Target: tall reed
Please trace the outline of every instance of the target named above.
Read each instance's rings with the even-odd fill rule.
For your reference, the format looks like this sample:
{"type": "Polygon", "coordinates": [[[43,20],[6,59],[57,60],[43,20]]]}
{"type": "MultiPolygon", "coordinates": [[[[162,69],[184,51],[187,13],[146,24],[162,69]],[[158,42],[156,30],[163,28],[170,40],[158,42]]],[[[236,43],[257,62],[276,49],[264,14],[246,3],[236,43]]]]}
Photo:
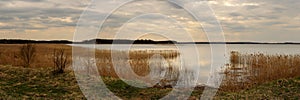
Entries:
{"type": "MultiPolygon", "coordinates": [[[[150,70],[149,66],[151,57],[155,55],[159,55],[166,59],[168,66],[176,67],[171,65],[173,59],[177,58],[179,55],[180,54],[176,51],[172,50],[142,50],[137,50],[129,51],[128,56],[129,56],[127,60],[125,59],[125,61],[120,61],[124,59],[116,59],[115,62],[112,61],[111,53],[115,53],[115,55],[117,55],[122,56],[120,55],[126,56],[127,53],[123,51],[119,51],[103,50],[98,50],[100,51],[96,51],[96,63],[98,67],[99,71],[102,76],[111,76],[115,77],[119,76],[114,72],[114,65],[113,63],[125,63],[125,62],[129,63],[132,69],[137,75],[141,76],[145,76],[149,74],[150,70]]],[[[161,62],[156,62],[159,63],[161,62]]]]}
{"type": "Polygon", "coordinates": [[[242,54],[238,52],[232,50],[230,60],[230,64],[227,64],[224,71],[225,77],[222,88],[226,90],[231,90],[233,91],[241,89],[247,88],[266,82],[279,79],[286,78],[291,78],[300,76],[300,55],[285,55],[281,54],[269,55],[261,53],[247,54],[242,54]]]}

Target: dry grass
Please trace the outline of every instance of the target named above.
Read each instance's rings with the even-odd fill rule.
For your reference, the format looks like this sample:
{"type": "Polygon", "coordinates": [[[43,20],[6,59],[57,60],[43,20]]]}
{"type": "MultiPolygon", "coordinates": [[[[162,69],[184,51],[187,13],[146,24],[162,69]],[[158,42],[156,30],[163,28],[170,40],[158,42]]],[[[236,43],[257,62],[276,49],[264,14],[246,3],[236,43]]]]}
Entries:
{"type": "Polygon", "coordinates": [[[278,54],[274,55],[268,55],[260,53],[250,54],[241,54],[237,52],[233,51],[231,54],[230,60],[231,64],[229,64],[224,68],[226,68],[224,72],[225,76],[225,78],[223,84],[223,90],[229,90],[233,91],[247,88],[252,87],[256,85],[271,81],[280,79],[284,79],[298,77],[300,76],[300,55],[282,55],[278,54]]]}
{"type": "MultiPolygon", "coordinates": [[[[137,75],[141,76],[145,76],[150,74],[150,64],[157,63],[161,64],[157,66],[160,70],[166,68],[168,74],[170,78],[174,73],[178,72],[178,68],[175,68],[174,59],[178,57],[179,55],[178,51],[174,50],[133,50],[128,52],[129,58],[124,60],[118,57],[123,56],[127,54],[127,52],[123,51],[101,50],[96,50],[94,54],[96,58],[91,60],[89,57],[88,60],[84,57],[88,57],[90,55],[90,49],[85,48],[75,47],[81,49],[77,52],[80,56],[84,58],[84,66],[78,66],[84,68],[90,68],[94,62],[96,64],[99,72],[101,76],[108,76],[117,78],[118,76],[115,71],[114,66],[112,62],[112,52],[116,58],[116,65],[124,65],[126,62],[130,64],[132,69],[137,75]],[[155,60],[156,62],[150,62],[151,57],[158,54],[165,59],[165,63],[159,60],[155,60]]],[[[33,62],[30,67],[33,68],[54,68],[53,59],[53,50],[58,49],[64,49],[67,57],[70,62],[72,59],[72,47],[67,45],[53,44],[35,44],[36,48],[36,55],[33,62]]],[[[18,49],[24,45],[21,44],[0,44],[0,65],[22,66],[21,60],[19,55],[20,49],[18,49]]],[[[123,66],[117,68],[120,70],[124,70],[123,66]]],[[[86,69],[89,71],[95,69],[86,69]]],[[[174,80],[177,77],[173,77],[174,80]]]]}
{"type": "MultiPolygon", "coordinates": [[[[58,44],[35,44],[36,48],[36,57],[35,55],[34,61],[30,67],[36,68],[45,67],[51,67],[53,66],[52,59],[52,53],[54,49],[62,48],[66,49],[66,53],[69,55],[71,55],[72,47],[70,46],[58,44]]],[[[7,65],[18,66],[22,66],[22,65],[19,52],[20,52],[20,49],[18,49],[24,45],[21,44],[1,44],[0,47],[0,65],[7,65]]]]}
{"type": "MultiPolygon", "coordinates": [[[[8,66],[0,66],[0,99],[35,99],[76,99],[74,100],[86,99],[79,87],[76,79],[73,72],[69,71],[65,73],[53,76],[49,70],[41,68],[28,68],[8,66]]],[[[244,100],[251,99],[292,99],[297,100],[299,99],[300,77],[298,78],[288,79],[284,79],[278,80],[268,83],[240,92],[229,92],[219,91],[217,95],[213,98],[217,100],[246,99],[244,100]]],[[[109,77],[102,77],[102,79],[105,83],[108,89],[110,89],[114,94],[118,96],[122,99],[127,100],[138,99],[136,100],[145,99],[155,99],[153,100],[159,99],[163,97],[173,90],[172,88],[139,88],[131,86],[123,82],[122,80],[109,77]]],[[[195,88],[189,100],[194,100],[200,98],[203,92],[203,88],[195,88]]],[[[176,95],[175,99],[180,98],[180,95],[176,95]]],[[[99,93],[96,95],[102,95],[106,93],[99,93]]],[[[180,89],[179,91],[183,92],[185,91],[180,89]]],[[[97,86],[93,86],[93,88],[97,88],[97,86]]],[[[102,98],[105,99],[112,99],[110,98],[102,98]]]]}

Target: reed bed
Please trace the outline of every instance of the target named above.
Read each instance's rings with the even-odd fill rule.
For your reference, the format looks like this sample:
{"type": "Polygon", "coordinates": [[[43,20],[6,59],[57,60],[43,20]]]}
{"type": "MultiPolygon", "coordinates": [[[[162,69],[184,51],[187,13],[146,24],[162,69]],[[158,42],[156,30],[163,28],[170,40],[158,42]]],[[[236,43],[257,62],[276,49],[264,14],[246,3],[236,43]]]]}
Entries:
{"type": "Polygon", "coordinates": [[[101,76],[105,76],[117,78],[120,78],[120,76],[129,80],[131,80],[134,75],[132,74],[137,74],[136,75],[141,77],[150,76],[149,79],[143,80],[144,81],[158,80],[153,78],[160,78],[161,82],[161,86],[173,84],[175,84],[176,81],[178,77],[179,71],[179,66],[178,62],[179,52],[175,50],[132,50],[128,52],[124,51],[114,50],[96,50],[95,53],[95,58],[91,58],[91,57],[90,53],[86,53],[86,55],[81,55],[79,56],[83,57],[80,61],[84,64],[79,64],[79,66],[77,67],[83,68],[82,71],[86,70],[88,72],[95,72],[94,69],[90,69],[92,68],[96,68],[91,65],[91,64],[95,63],[99,73],[101,76]],[[133,73],[130,72],[132,69],[133,73]],[[83,66],[85,67],[80,67],[83,66]],[[125,67],[128,66],[130,67],[125,67]]]}
{"type": "Polygon", "coordinates": [[[281,54],[269,55],[261,53],[249,54],[242,54],[238,52],[234,51],[231,52],[230,60],[230,64],[226,65],[224,70],[225,78],[222,87],[223,91],[224,90],[234,91],[247,88],[267,82],[274,80],[298,77],[300,76],[300,55],[283,55],[281,54]]]}

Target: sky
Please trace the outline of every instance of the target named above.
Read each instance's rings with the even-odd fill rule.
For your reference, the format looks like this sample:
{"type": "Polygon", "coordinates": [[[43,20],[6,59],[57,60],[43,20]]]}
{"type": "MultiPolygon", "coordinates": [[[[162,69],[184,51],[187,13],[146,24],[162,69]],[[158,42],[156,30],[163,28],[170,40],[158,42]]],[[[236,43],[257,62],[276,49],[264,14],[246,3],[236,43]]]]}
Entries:
{"type": "MultiPolygon", "coordinates": [[[[195,0],[198,2],[189,2],[189,0],[183,0],[180,3],[176,4],[166,0],[138,0],[120,5],[124,0],[110,0],[108,4],[101,4],[116,6],[116,10],[109,11],[100,4],[94,4],[89,0],[0,0],[0,39],[21,39],[44,40],[58,40],[56,39],[72,40],[76,31],[77,23],[85,10],[93,12],[92,16],[88,21],[98,23],[98,15],[106,15],[108,16],[102,26],[96,38],[114,39],[131,39],[138,34],[148,34],[139,37],[139,39],[148,39],[159,40],[174,39],[177,41],[198,41],[196,42],[210,41],[209,37],[211,34],[206,32],[204,28],[215,27],[220,27],[223,31],[225,41],[232,42],[242,41],[263,42],[300,42],[300,15],[299,11],[300,7],[300,2],[297,0],[208,0],[207,3],[213,13],[218,25],[210,23],[210,21],[201,20],[197,20],[193,14],[202,12],[203,0],[195,0]],[[192,9],[196,12],[190,12],[186,9],[192,9]],[[186,36],[189,36],[193,39],[183,38],[186,36]],[[90,9],[91,5],[98,6],[90,9]],[[165,35],[173,37],[171,38],[165,36],[165,35]],[[120,38],[115,37],[120,35],[120,38]]],[[[201,14],[205,17],[205,13],[201,14]]]]}

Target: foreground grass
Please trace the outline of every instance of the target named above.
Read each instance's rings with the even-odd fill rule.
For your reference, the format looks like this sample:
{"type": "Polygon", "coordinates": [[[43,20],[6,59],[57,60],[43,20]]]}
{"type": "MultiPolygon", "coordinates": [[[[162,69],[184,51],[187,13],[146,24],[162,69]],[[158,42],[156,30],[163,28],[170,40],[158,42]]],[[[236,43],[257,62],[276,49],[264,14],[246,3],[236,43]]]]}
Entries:
{"type": "Polygon", "coordinates": [[[275,54],[271,55],[271,54],[258,53],[250,54],[244,53],[240,53],[236,51],[232,51],[230,57],[230,64],[228,64],[223,68],[225,68],[224,73],[225,79],[224,77],[223,86],[228,90],[239,90],[244,89],[250,87],[250,88],[268,82],[280,79],[287,79],[296,77],[300,77],[300,55],[298,54],[291,55],[283,54],[275,54]]]}
{"type": "Polygon", "coordinates": [[[165,96],[168,93],[173,89],[171,88],[139,88],[131,86],[125,83],[121,80],[113,80],[107,81],[107,79],[104,80],[106,80],[105,83],[106,83],[108,88],[119,97],[123,99],[142,99],[140,98],[147,99],[158,99],[165,96]]]}
{"type": "MultiPolygon", "coordinates": [[[[8,66],[0,66],[0,99],[50,99],[85,99],[78,86],[75,78],[72,72],[63,73],[65,74],[53,75],[50,71],[50,69],[37,69],[23,68],[8,66]]],[[[298,100],[300,96],[300,78],[296,78],[292,79],[283,79],[263,84],[253,88],[247,90],[243,90],[238,92],[229,92],[219,91],[215,99],[294,99],[298,100]]],[[[122,99],[158,99],[164,96],[170,92],[173,88],[147,88],[143,89],[130,86],[126,84],[121,80],[105,77],[104,81],[109,89],[122,99]]],[[[195,99],[199,98],[202,93],[202,89],[196,89],[192,94],[191,99],[195,99]]]]}
{"type": "Polygon", "coordinates": [[[219,92],[215,98],[218,99],[268,99],[285,100],[289,99],[290,100],[299,100],[300,98],[300,77],[296,78],[286,79],[280,79],[275,81],[269,82],[263,84],[246,90],[242,90],[238,92],[219,92]]]}
{"type": "Polygon", "coordinates": [[[52,74],[49,69],[35,69],[23,68],[7,66],[0,66],[0,98],[6,98],[4,99],[13,98],[25,98],[29,99],[34,98],[46,98],[53,99],[57,98],[61,99],[72,98],[84,98],[83,94],[81,93],[74,76],[71,72],[63,73],[65,74],[56,75],[52,75],[52,74]]]}

